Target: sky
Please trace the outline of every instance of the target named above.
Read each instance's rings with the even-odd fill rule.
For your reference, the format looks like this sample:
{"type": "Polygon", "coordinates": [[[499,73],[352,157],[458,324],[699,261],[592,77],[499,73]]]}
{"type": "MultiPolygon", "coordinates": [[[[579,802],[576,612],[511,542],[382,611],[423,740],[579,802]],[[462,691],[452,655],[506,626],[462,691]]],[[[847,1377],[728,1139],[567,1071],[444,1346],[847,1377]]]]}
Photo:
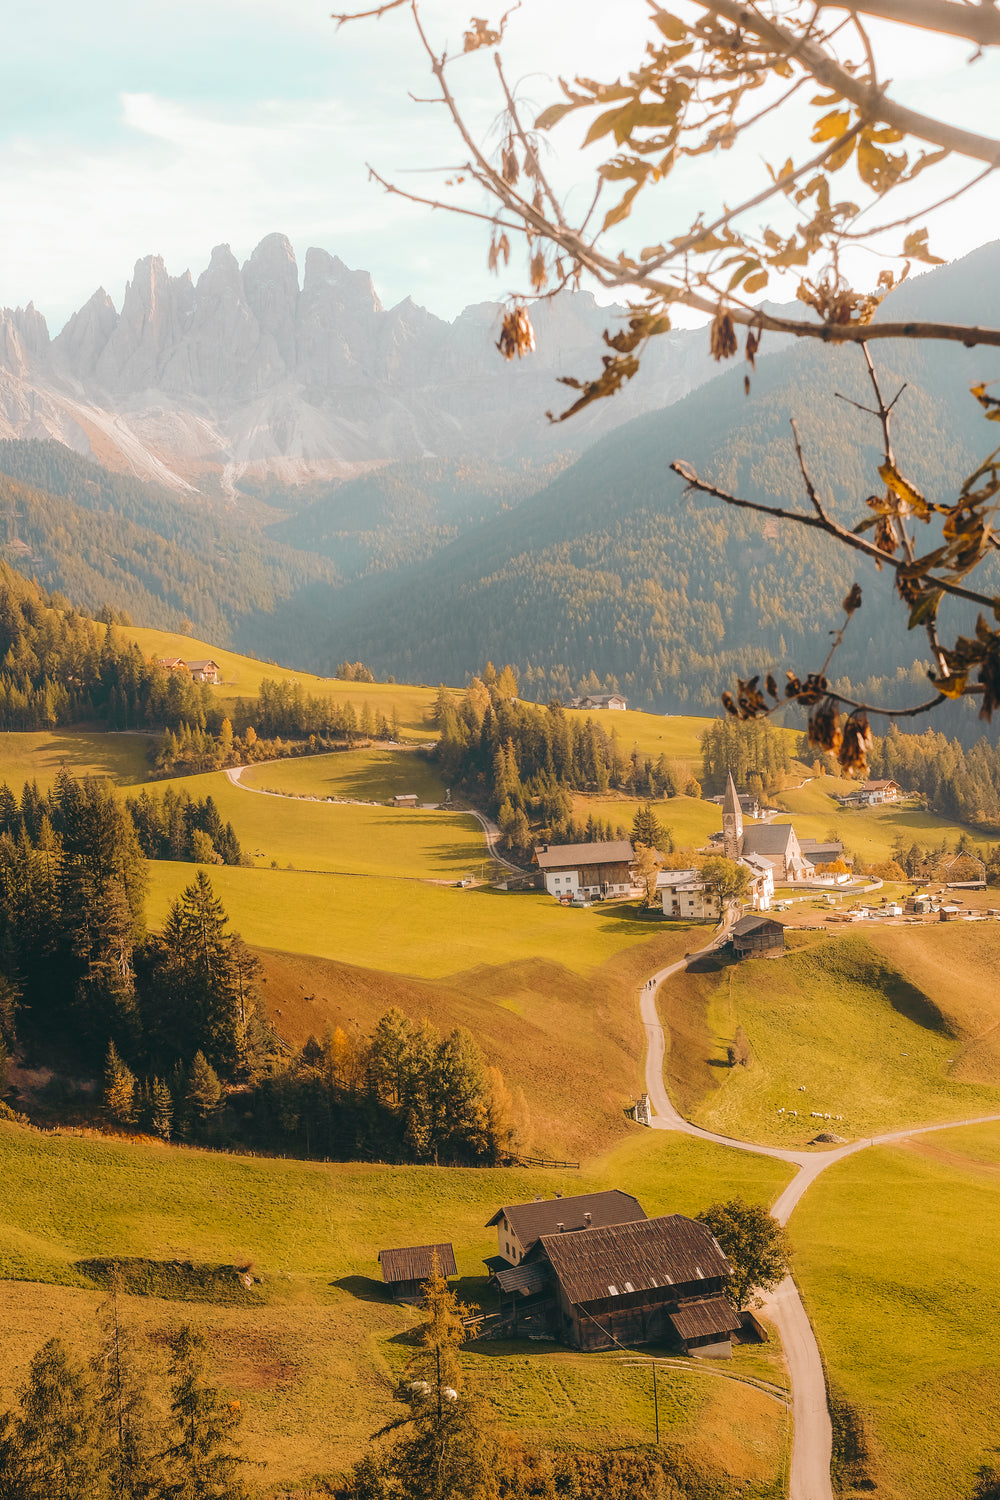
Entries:
{"type": "MultiPolygon", "coordinates": [[[[228,243],[242,261],[268,232],[286,233],[302,266],[307,246],[318,245],[371,274],[386,306],[409,296],[442,317],[453,318],[469,303],[496,298],[518,282],[513,271],[500,281],[488,275],[484,227],[389,197],[367,179],[367,163],[411,191],[435,193],[460,154],[441,106],[410,99],[430,92],[427,65],[405,13],[337,29],[320,0],[179,0],[137,7],[132,0],[7,0],[4,19],[4,88],[0,94],[0,306],[35,304],[54,331],[101,285],[119,305],[135,260],[151,252],[162,255],[171,274],[201,273],[215,244],[228,243]]],[[[525,0],[509,24],[505,57],[521,96],[540,108],[558,96],[558,74],[610,78],[636,64],[651,27],[643,0],[525,0]]],[[[1000,91],[1000,56],[969,63],[969,46],[928,41],[914,33],[892,53],[893,92],[918,108],[988,132],[1000,91]]],[[[733,152],[705,158],[664,198],[646,202],[633,226],[643,244],[686,229],[706,192],[729,197],[763,156],[784,160],[788,125],[776,121],[748,164],[733,152]]],[[[933,248],[951,259],[1000,234],[1000,189],[992,183],[931,221],[933,248]]],[[[487,50],[458,62],[455,75],[470,119],[488,139],[498,113],[492,55],[487,50]]],[[[576,203],[586,198],[597,153],[579,154],[580,126],[572,121],[554,135],[549,168],[576,203]]],[[[473,0],[426,0],[422,8],[434,46],[458,52],[473,0]]]]}

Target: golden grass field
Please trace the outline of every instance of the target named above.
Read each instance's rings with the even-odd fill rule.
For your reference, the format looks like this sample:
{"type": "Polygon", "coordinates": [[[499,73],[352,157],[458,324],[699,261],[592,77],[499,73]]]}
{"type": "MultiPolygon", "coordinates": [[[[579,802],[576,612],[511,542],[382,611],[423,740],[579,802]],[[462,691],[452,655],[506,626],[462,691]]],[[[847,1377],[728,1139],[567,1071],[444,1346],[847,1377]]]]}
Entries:
{"type": "Polygon", "coordinates": [[[841,1437],[835,1489],[846,1500],[911,1500],[917,1496],[943,1500],[974,1496],[980,1469],[1000,1467],[1000,1381],[993,1310],[1000,1267],[1000,1244],[994,1231],[1000,1211],[1000,1125],[938,1131],[848,1158],[821,1176],[794,1213],[790,1227],[796,1247],[796,1273],[821,1346],[841,1437]]]}
{"type": "MultiPolygon", "coordinates": [[[[78,1265],[85,1257],[106,1255],[235,1264],[251,1261],[263,1282],[240,1305],[127,1297],[126,1315],[139,1334],[144,1363],[161,1372],[166,1333],[189,1320],[208,1334],[214,1376],[246,1409],[245,1439],[250,1457],[268,1459],[264,1477],[268,1489],[345,1467],[360,1454],[370,1433],[392,1414],[391,1385],[405,1358],[415,1314],[384,1299],[376,1254],[384,1246],[447,1240],[454,1243],[463,1297],[475,1299],[485,1292],[483,1257],[495,1249],[495,1233],[483,1227],[497,1206],[533,1197],[622,1186],[636,1194],[648,1212],[694,1212],[713,1198],[740,1192],[754,1201],[772,1202],[789,1177],[783,1165],[632,1127],[630,1138],[580,1172],[496,1171],[316,1164],[230,1157],[179,1148],[42,1134],[0,1124],[0,1310],[5,1330],[0,1402],[8,1402],[41,1339],[57,1331],[79,1350],[89,1346],[99,1294],[78,1265]]],[[[648,1380],[614,1356],[582,1356],[547,1344],[483,1345],[469,1351],[468,1372],[496,1402],[504,1423],[555,1444],[601,1447],[651,1440],[648,1380]]],[[[746,1385],[702,1374],[694,1364],[689,1372],[660,1372],[661,1416],[666,1436],[702,1461],[723,1467],[743,1494],[778,1494],[788,1432],[783,1407],[746,1385]]],[[[732,1371],[783,1379],[772,1349],[738,1351],[732,1371]]]]}
{"type": "Polygon", "coordinates": [[[780,960],[704,961],[663,988],[660,1005],[670,1038],[668,1078],[678,1104],[696,1123],[725,1134],[788,1145],[803,1143],[824,1129],[850,1139],[902,1127],[1000,1112],[1000,993],[994,977],[1000,964],[1000,930],[993,924],[970,928],[936,924],[926,927],[867,930],[812,938],[780,960]],[[725,1051],[739,1024],[745,1029],[753,1054],[750,1066],[729,1068],[725,1051]],[[835,1117],[831,1121],[812,1118],[814,1112],[835,1117]]]}
{"type": "Polygon", "coordinates": [[[95,775],[108,777],[118,785],[131,787],[147,779],[149,772],[148,752],[152,742],[149,736],[134,734],[111,734],[69,728],[51,731],[0,733],[0,784],[7,783],[19,798],[24,781],[37,781],[40,791],[50,790],[63,766],[75,776],[95,775]]]}

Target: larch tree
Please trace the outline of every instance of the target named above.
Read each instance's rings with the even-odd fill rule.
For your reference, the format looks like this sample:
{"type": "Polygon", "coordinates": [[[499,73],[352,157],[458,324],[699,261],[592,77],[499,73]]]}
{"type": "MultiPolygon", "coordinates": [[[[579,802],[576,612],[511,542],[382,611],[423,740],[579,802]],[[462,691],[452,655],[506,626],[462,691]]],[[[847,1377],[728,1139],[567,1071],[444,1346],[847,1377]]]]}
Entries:
{"type": "Polygon", "coordinates": [[[409,1410],[388,1424],[377,1437],[400,1433],[387,1452],[370,1454],[352,1474],[353,1494],[364,1494],[370,1500],[399,1500],[420,1495],[421,1500],[500,1500],[497,1479],[498,1435],[491,1409],[465,1380],[459,1352],[467,1334],[462,1319],[468,1313],[441,1275],[435,1273],[424,1286],[426,1320],[420,1329],[417,1349],[407,1365],[397,1394],[409,1410]]]}
{"type": "MultiPolygon", "coordinates": [[[[678,0],[673,11],[647,0],[648,37],[623,77],[560,79],[561,96],[538,113],[505,69],[501,50],[507,26],[530,25],[531,9],[513,6],[500,18],[472,18],[459,51],[448,55],[431,37],[418,0],[386,0],[334,15],[339,23],[406,10],[432,80],[417,104],[441,106],[451,121],[458,152],[436,192],[416,193],[371,167],[370,174],[387,192],[482,223],[490,270],[508,269],[516,243],[523,245],[524,288],[509,294],[497,348],[507,360],[529,355],[535,346],[530,303],[587,282],[628,299],[628,315],[604,332],[599,370],[562,379],[573,398],[551,421],[564,421],[633,380],[649,343],[670,331],[679,307],[710,319],[710,348],[717,361],[744,355],[748,391],[761,340],[776,335],[857,349],[870,397],[858,404],[870,416],[881,452],[865,494],[837,497],[835,509],[817,488],[793,418],[790,438],[800,468],[803,504],[783,506],[754,501],[701,476],[679,453],[671,466],[693,493],[818,531],[875,564],[926,643],[930,694],[917,704],[868,704],[846,697],[828,676],[835,652],[863,601],[856,582],[844,598],[830,653],[810,670],[789,668],[781,685],[767,666],[723,695],[725,710],[738,721],[764,717],[790,702],[807,708],[811,744],[835,756],[844,772],[864,774],[872,739],[868,716],[913,717],[952,699],[972,698],[987,721],[1000,701],[1000,595],[968,579],[998,548],[993,519],[1000,488],[1000,447],[993,447],[969,474],[953,473],[950,493],[938,500],[922,495],[895,449],[892,422],[900,392],[886,390],[875,352],[895,341],[1000,347],[1000,327],[893,316],[892,295],[914,264],[940,264],[929,243],[927,216],[991,178],[1000,164],[1000,138],[911,107],[893,78],[900,47],[913,36],[967,44],[970,68],[1000,48],[1000,6],[949,0],[678,0]],[[562,191],[548,165],[546,137],[577,129],[569,144],[604,150],[589,192],[562,191]],[[470,119],[484,77],[477,72],[463,104],[464,59],[485,48],[494,51],[498,122],[481,141],[470,119]],[[660,232],[629,239],[628,216],[656,196],[660,232]],[[732,173],[697,176],[701,160],[732,151],[732,173]],[[769,160],[758,144],[764,131],[787,141],[785,160],[769,160]],[[802,306],[797,313],[761,300],[790,291],[802,306]],[[971,630],[961,612],[941,613],[946,602],[980,610],[971,630]],[[685,209],[693,192],[703,200],[693,216],[685,209]],[[726,183],[713,198],[710,182],[726,183]]],[[[1000,400],[981,378],[970,391],[988,421],[1000,421],[1000,400]]]]}

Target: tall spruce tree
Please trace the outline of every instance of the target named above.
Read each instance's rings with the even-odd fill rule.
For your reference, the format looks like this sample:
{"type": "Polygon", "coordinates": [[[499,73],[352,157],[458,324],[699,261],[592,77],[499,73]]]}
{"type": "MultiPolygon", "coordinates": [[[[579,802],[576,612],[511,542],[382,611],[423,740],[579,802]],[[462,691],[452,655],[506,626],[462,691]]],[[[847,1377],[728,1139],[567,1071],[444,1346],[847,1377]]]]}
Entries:
{"type": "Polygon", "coordinates": [[[100,1447],[93,1392],[85,1372],[71,1361],[62,1342],[54,1337],[32,1358],[26,1383],[20,1394],[19,1411],[0,1415],[0,1500],[109,1500],[104,1463],[100,1447]]]}
{"type": "Polygon", "coordinates": [[[121,1279],[118,1267],[112,1266],[107,1299],[98,1312],[99,1342],[92,1364],[96,1394],[96,1412],[103,1458],[103,1480],[110,1500],[161,1500],[164,1476],[159,1442],[149,1417],[149,1397],[143,1381],[132,1335],[122,1319],[120,1301],[121,1279]]]}
{"type": "Polygon", "coordinates": [[[174,1436],[167,1455],[168,1480],[162,1492],[173,1500],[249,1500],[250,1492],[243,1473],[245,1461],[231,1444],[242,1417],[239,1401],[226,1401],[218,1390],[206,1382],[205,1338],[186,1325],[171,1339],[171,1424],[174,1436]]]}

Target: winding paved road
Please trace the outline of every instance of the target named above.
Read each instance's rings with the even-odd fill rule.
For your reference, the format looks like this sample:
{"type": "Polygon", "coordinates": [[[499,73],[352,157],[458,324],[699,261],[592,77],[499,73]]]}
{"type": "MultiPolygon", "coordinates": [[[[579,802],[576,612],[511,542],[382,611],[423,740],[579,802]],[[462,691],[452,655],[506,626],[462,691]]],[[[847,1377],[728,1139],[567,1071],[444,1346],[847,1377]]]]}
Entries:
{"type": "MultiPolygon", "coordinates": [[[[774,1206],[772,1214],[783,1226],[810,1185],[831,1165],[870,1146],[890,1143],[935,1130],[1000,1121],[1000,1114],[910,1128],[863,1139],[820,1153],[769,1146],[728,1137],[700,1128],[679,1115],[664,1086],[665,1037],[655,1004],[658,987],[701,955],[713,951],[727,939],[725,929],[711,943],[694,954],[655,973],[641,990],[640,1011],[647,1038],[646,1087],[654,1114],[650,1124],[654,1129],[673,1130],[724,1146],[785,1161],[799,1169],[774,1206]]],[[[792,1394],[793,1430],[789,1500],[834,1500],[831,1478],[832,1434],[824,1376],[818,1345],[795,1282],[789,1275],[767,1300],[765,1310],[778,1327],[788,1367],[792,1394]]]]}
{"type": "MultiPolygon", "coordinates": [[[[640,991],[640,1011],[647,1038],[646,1086],[653,1112],[650,1125],[655,1129],[676,1131],[729,1148],[784,1161],[798,1168],[795,1176],[777,1200],[771,1213],[784,1226],[802,1197],[819,1175],[833,1164],[870,1146],[895,1142],[916,1135],[949,1128],[1000,1121],[1000,1113],[967,1120],[942,1122],[886,1133],[819,1153],[764,1145],[711,1132],[689,1122],[675,1108],[664,1086],[665,1037],[655,1004],[658,987],[687,966],[691,960],[716,949],[727,939],[732,912],[725,927],[701,950],[653,974],[640,991]]],[[[818,1345],[795,1282],[788,1275],[766,1301],[765,1310],[777,1326],[788,1367],[792,1397],[793,1433],[788,1500],[835,1500],[831,1481],[832,1435],[824,1375],[818,1345]]],[[[490,856],[517,873],[525,873],[498,854],[494,845],[500,831],[492,821],[471,808],[459,809],[479,820],[490,856]]],[[[227,768],[228,780],[245,791],[281,796],[241,781],[243,767],[227,768]]]]}

